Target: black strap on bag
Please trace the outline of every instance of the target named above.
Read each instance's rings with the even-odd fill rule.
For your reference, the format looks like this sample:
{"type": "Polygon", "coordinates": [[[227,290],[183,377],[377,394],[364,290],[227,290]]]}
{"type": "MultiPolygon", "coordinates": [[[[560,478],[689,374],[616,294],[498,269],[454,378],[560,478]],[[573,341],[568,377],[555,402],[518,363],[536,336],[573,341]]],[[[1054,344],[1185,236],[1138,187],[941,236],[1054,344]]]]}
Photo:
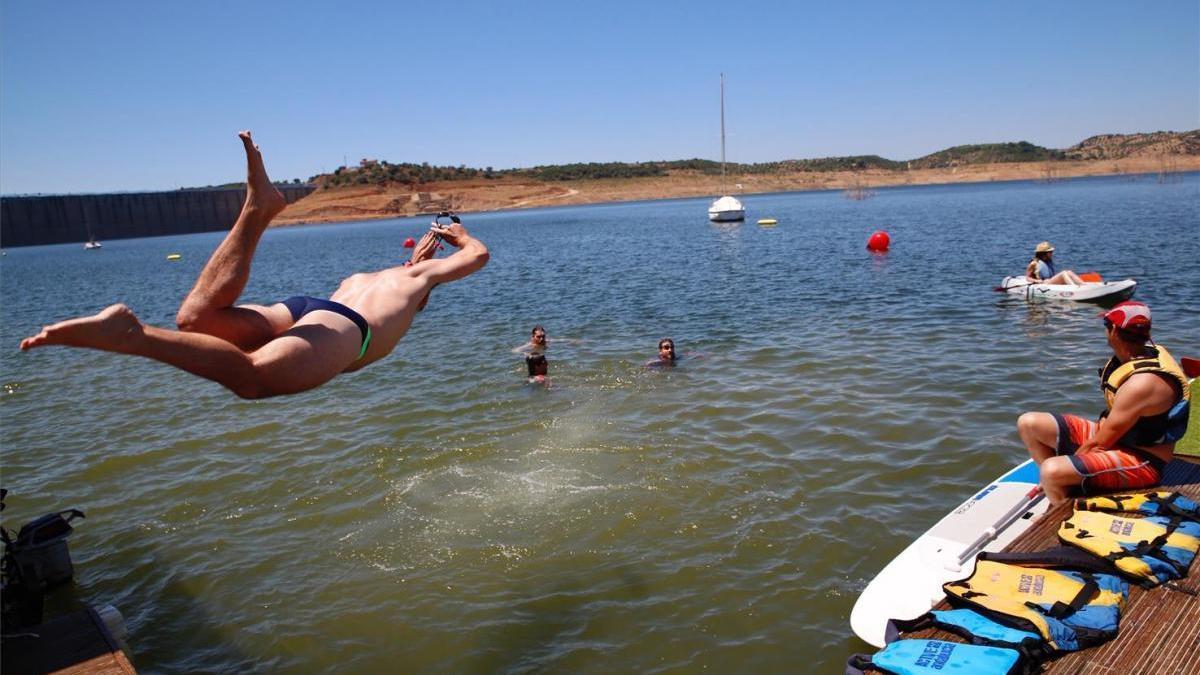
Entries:
{"type": "Polygon", "coordinates": [[[74,530],[69,523],[76,518],[86,518],[85,514],[77,509],[69,509],[64,511],[47,514],[27,523],[20,528],[14,545],[18,547],[33,546],[68,535],[74,530]]]}

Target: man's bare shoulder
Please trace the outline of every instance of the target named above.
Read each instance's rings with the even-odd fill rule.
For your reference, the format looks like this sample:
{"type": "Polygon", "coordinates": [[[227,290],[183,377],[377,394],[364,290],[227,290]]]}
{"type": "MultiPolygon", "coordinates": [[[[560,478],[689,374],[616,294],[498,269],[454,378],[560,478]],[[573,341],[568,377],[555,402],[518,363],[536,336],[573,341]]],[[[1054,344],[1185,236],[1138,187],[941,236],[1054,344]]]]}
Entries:
{"type": "Polygon", "coordinates": [[[1125,381],[1117,392],[1117,402],[1127,402],[1149,406],[1168,404],[1173,404],[1177,394],[1177,390],[1166,378],[1159,374],[1151,372],[1134,373],[1125,381]]]}
{"type": "Polygon", "coordinates": [[[396,283],[404,283],[418,279],[421,275],[421,268],[426,263],[417,263],[412,265],[398,266],[381,270],[376,272],[362,274],[362,280],[365,284],[396,283]]]}

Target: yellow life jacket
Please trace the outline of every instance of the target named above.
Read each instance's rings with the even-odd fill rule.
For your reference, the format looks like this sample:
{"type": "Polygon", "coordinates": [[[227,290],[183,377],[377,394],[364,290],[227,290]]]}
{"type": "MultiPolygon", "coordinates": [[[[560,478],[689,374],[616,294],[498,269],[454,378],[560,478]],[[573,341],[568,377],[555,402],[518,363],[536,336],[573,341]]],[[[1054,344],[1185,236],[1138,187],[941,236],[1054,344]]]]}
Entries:
{"type": "Polygon", "coordinates": [[[1077,500],[1074,514],[1059,527],[1058,536],[1063,542],[1080,548],[1104,559],[1118,570],[1148,587],[1185,577],[1192,562],[1200,548],[1200,523],[1192,519],[1197,505],[1181,495],[1162,492],[1140,495],[1121,495],[1077,500]],[[1097,511],[1134,511],[1157,514],[1142,518],[1130,518],[1097,511]]]}
{"type": "Polygon", "coordinates": [[[1111,639],[1117,633],[1120,614],[1127,598],[1128,584],[1115,575],[1066,570],[1025,567],[987,560],[978,560],[971,576],[963,580],[947,583],[943,587],[951,604],[968,607],[1005,624],[1040,634],[1052,651],[1073,651],[1111,639]]]}
{"type": "Polygon", "coordinates": [[[1111,410],[1119,387],[1133,375],[1145,372],[1159,373],[1178,385],[1177,404],[1168,411],[1157,415],[1140,418],[1130,430],[1120,440],[1120,444],[1135,447],[1144,447],[1177,440],[1182,437],[1186,429],[1189,410],[1190,392],[1189,380],[1178,363],[1162,345],[1146,345],[1147,354],[1122,363],[1114,355],[1100,371],[1101,387],[1104,394],[1107,408],[1105,415],[1111,410]]]}
{"type": "Polygon", "coordinates": [[[1178,516],[1200,522],[1200,505],[1178,492],[1153,491],[1143,493],[1116,495],[1108,495],[1077,499],[1074,504],[1075,510],[1119,512],[1134,512],[1146,515],[1178,516]]]}

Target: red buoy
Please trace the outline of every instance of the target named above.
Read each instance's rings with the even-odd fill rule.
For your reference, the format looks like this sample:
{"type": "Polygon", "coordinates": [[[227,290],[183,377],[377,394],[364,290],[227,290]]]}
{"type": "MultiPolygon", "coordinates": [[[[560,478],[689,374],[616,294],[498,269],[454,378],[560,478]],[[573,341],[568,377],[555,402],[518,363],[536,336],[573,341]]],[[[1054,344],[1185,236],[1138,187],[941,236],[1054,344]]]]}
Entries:
{"type": "Polygon", "coordinates": [[[869,238],[867,242],[867,249],[874,252],[883,252],[887,251],[890,245],[890,238],[887,232],[880,230],[873,233],[869,238]]]}
{"type": "Polygon", "coordinates": [[[403,242],[403,247],[407,249],[408,248],[414,248],[416,243],[414,238],[410,237],[403,242]]]}

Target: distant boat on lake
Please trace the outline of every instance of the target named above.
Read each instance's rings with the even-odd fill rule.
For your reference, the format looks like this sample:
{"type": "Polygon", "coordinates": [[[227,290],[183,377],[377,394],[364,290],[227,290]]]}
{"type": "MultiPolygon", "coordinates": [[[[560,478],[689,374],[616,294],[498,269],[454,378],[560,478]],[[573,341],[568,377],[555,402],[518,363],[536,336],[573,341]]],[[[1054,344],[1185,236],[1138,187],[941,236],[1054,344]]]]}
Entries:
{"type": "MultiPolygon", "coordinates": [[[[733,196],[726,195],[720,197],[713,201],[708,210],[709,220],[715,222],[730,222],[743,221],[745,217],[745,210],[741,202],[733,196]]],[[[721,170],[721,192],[725,193],[726,163],[725,134],[724,97],[724,77],[722,72],[721,77],[721,170]]]]}
{"type": "Polygon", "coordinates": [[[102,244],[96,240],[89,223],[88,225],[85,220],[85,225],[88,237],[84,245],[85,250],[99,249],[102,248],[102,244]]]}

